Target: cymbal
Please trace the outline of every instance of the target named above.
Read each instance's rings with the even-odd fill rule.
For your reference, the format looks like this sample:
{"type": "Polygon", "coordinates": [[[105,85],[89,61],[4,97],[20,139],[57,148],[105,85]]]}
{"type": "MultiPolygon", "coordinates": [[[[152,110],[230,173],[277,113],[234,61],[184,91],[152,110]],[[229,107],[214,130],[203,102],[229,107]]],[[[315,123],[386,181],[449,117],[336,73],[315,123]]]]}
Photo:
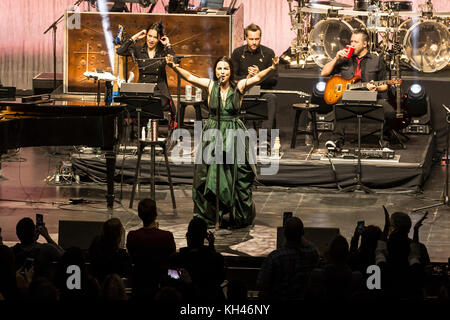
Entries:
{"type": "Polygon", "coordinates": [[[331,9],[335,8],[336,9],[340,7],[340,8],[349,7],[353,7],[353,5],[342,3],[335,1],[316,1],[306,4],[306,6],[312,8],[331,9]]]}

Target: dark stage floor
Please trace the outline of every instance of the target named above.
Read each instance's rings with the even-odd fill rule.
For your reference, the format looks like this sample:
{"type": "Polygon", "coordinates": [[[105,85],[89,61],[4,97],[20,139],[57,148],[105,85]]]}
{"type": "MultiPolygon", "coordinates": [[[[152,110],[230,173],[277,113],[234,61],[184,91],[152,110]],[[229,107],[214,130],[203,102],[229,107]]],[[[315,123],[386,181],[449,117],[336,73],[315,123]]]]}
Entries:
{"type": "MultiPolygon", "coordinates": [[[[334,227],[340,229],[340,233],[349,240],[358,220],[365,220],[366,225],[373,224],[382,227],[384,219],[382,205],[386,205],[390,212],[401,210],[408,212],[415,208],[436,203],[441,196],[444,177],[444,167],[435,165],[423,187],[423,194],[389,190],[376,190],[375,194],[341,193],[334,189],[324,189],[300,187],[292,187],[258,186],[253,193],[257,209],[257,216],[253,227],[234,231],[229,235],[216,236],[218,249],[224,254],[239,256],[265,256],[276,247],[276,227],[281,225],[283,211],[291,211],[302,219],[306,227],[334,227]]],[[[58,239],[58,220],[103,221],[112,217],[119,217],[127,231],[140,227],[140,221],[135,210],[128,209],[130,186],[124,186],[123,196],[120,202],[120,186],[116,185],[116,193],[117,201],[113,210],[107,211],[105,198],[106,186],[102,184],[89,183],[67,186],[49,184],[43,180],[54,173],[61,160],[69,160],[69,156],[50,154],[56,148],[23,148],[18,154],[3,161],[2,173],[3,177],[0,183],[0,225],[4,242],[8,245],[13,245],[17,240],[15,233],[15,225],[24,216],[34,217],[36,213],[43,213],[46,224],[53,238],[58,239]],[[74,205],[69,203],[69,198],[83,198],[90,203],[74,205]]],[[[185,235],[188,223],[192,216],[191,186],[181,184],[174,187],[178,210],[173,211],[167,186],[158,185],[156,196],[158,204],[160,226],[174,233],[178,248],[185,245],[185,235]]],[[[432,262],[446,262],[450,254],[450,210],[448,206],[441,206],[429,210],[430,214],[421,229],[420,240],[427,246],[432,262]]],[[[410,213],[413,223],[421,217],[423,213],[410,213]]],[[[149,186],[143,186],[142,196],[148,195],[149,186]]]]}

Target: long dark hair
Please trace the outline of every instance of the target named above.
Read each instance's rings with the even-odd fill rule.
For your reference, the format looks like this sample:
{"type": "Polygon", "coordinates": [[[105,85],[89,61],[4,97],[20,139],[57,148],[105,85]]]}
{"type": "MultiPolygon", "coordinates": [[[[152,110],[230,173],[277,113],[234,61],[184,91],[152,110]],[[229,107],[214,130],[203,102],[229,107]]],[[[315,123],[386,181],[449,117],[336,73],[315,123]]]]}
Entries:
{"type": "MultiPolygon", "coordinates": [[[[165,33],[164,31],[164,27],[162,23],[163,22],[156,22],[149,25],[146,30],[147,33],[147,35],[150,30],[154,30],[156,31],[159,38],[163,37],[165,33]]],[[[164,47],[160,41],[159,41],[156,48],[159,49],[163,49],[164,47]]],[[[145,41],[145,46],[147,46],[147,41],[145,41]]]]}
{"type": "Polygon", "coordinates": [[[234,87],[236,86],[236,83],[234,79],[234,71],[232,61],[229,57],[225,56],[222,56],[217,59],[214,65],[213,75],[213,79],[217,82],[218,78],[216,74],[216,70],[218,63],[222,61],[228,63],[228,64],[230,68],[230,79],[229,81],[231,86],[234,87]]]}

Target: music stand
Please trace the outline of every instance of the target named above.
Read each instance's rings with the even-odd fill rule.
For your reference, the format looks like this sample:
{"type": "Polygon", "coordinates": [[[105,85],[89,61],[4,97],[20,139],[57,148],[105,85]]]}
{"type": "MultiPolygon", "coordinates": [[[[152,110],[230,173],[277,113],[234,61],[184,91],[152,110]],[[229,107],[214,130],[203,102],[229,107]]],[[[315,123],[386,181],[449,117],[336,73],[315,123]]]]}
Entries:
{"type": "Polygon", "coordinates": [[[357,182],[356,184],[342,189],[343,192],[363,191],[366,193],[373,193],[373,191],[362,183],[361,174],[361,122],[363,118],[369,119],[373,121],[381,123],[381,140],[383,140],[383,131],[384,117],[383,108],[381,105],[373,103],[358,103],[354,102],[350,103],[344,102],[335,105],[335,121],[356,118],[358,123],[357,134],[358,138],[357,169],[356,178],[357,182]],[[381,117],[376,115],[376,113],[381,113],[381,117]]]}

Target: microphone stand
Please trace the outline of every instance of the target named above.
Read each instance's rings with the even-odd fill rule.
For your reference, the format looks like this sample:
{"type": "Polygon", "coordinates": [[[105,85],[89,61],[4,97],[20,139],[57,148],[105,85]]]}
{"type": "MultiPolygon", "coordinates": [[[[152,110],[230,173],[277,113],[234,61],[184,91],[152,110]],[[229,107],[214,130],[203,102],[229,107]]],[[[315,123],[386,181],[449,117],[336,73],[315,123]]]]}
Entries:
{"type": "MultiPolygon", "coordinates": [[[[57,89],[56,88],[56,39],[57,25],[63,17],[64,17],[65,13],[64,14],[60,16],[57,20],[53,22],[43,34],[47,34],[50,30],[53,30],[53,90],[57,89]]],[[[76,6],[85,0],[77,0],[75,4],[72,6],[76,6]]]]}
{"type": "MultiPolygon", "coordinates": [[[[219,203],[219,198],[220,176],[220,170],[219,165],[216,160],[216,226],[215,227],[216,231],[219,230],[220,224],[219,203]]],[[[221,91],[222,77],[219,78],[218,99],[218,105],[216,117],[217,119],[217,125],[219,132],[220,130],[220,115],[222,100],[221,95],[221,91]]],[[[217,144],[220,143],[217,138],[218,138],[216,135],[216,147],[217,149],[217,144]]],[[[223,153],[219,156],[223,157],[223,153]]],[[[216,153],[216,159],[218,155],[216,153]]]]}
{"type": "Polygon", "coordinates": [[[445,178],[443,190],[442,195],[442,199],[440,202],[427,206],[413,209],[411,212],[415,212],[430,208],[432,208],[447,205],[447,206],[450,204],[449,199],[449,167],[448,169],[449,163],[448,153],[449,151],[449,146],[450,114],[450,108],[444,105],[442,105],[446,112],[447,129],[446,142],[446,147],[444,152],[445,158],[445,178]]]}

